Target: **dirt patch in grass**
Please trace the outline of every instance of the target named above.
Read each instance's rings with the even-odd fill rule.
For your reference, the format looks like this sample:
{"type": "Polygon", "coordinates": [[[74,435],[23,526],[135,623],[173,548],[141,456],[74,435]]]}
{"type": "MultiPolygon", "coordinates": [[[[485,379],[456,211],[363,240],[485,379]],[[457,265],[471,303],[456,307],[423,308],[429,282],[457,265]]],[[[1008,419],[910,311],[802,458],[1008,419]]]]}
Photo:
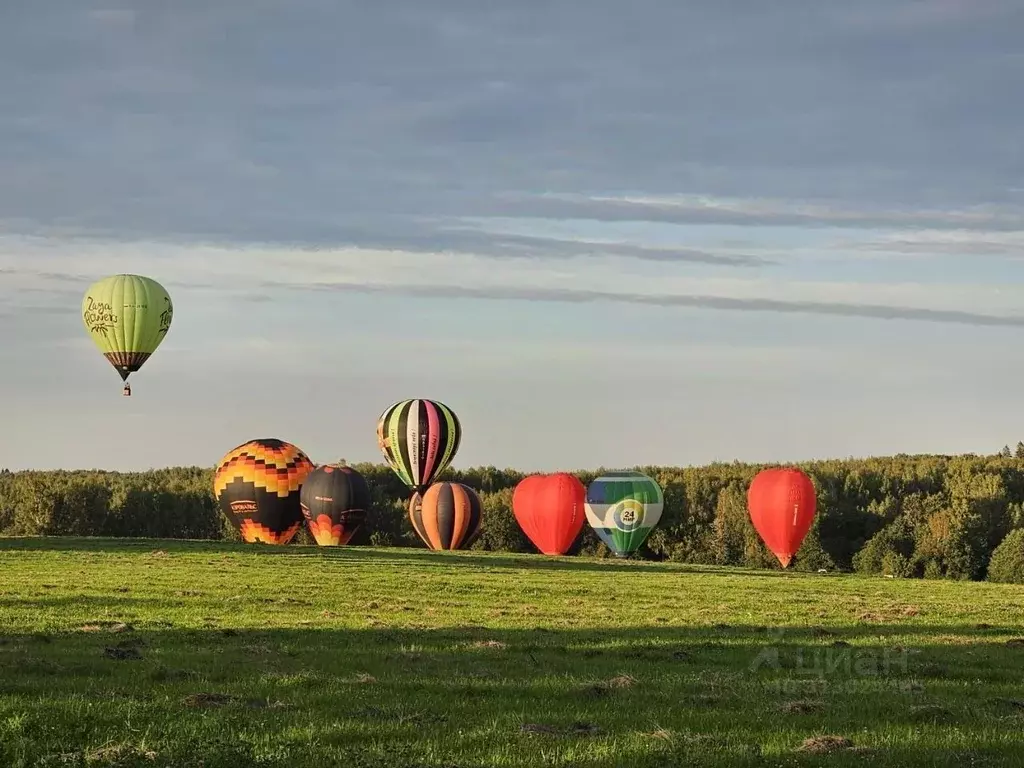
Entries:
{"type": "Polygon", "coordinates": [[[800,752],[814,754],[824,754],[853,749],[855,745],[851,740],[845,737],[833,735],[823,735],[805,739],[800,746],[795,751],[800,752]]]}
{"type": "Polygon", "coordinates": [[[221,693],[212,693],[202,692],[188,695],[182,699],[182,705],[191,708],[216,708],[226,706],[232,703],[236,700],[233,696],[221,693]]]}
{"type": "Polygon", "coordinates": [[[672,731],[665,729],[660,729],[660,728],[650,732],[642,734],[649,738],[655,739],[667,742],[673,742],[675,739],[675,735],[672,731]]]}
{"type": "Polygon", "coordinates": [[[631,688],[637,683],[636,679],[628,675],[621,674],[606,680],[584,686],[584,694],[591,697],[600,697],[610,694],[613,690],[631,688]]]}
{"type": "Polygon", "coordinates": [[[342,682],[348,683],[365,684],[372,684],[377,682],[377,679],[373,676],[367,673],[357,673],[349,677],[343,678],[342,682]]]}
{"type": "Polygon", "coordinates": [[[85,624],[77,629],[78,632],[87,633],[105,632],[116,633],[126,633],[135,631],[133,625],[127,623],[112,621],[95,621],[85,624]]]}
{"type": "Polygon", "coordinates": [[[565,736],[594,736],[602,733],[602,729],[598,726],[594,724],[585,722],[575,722],[565,728],[557,728],[553,726],[542,724],[526,723],[520,726],[520,732],[525,734],[554,736],[558,737],[565,736]]]}
{"type": "Polygon", "coordinates": [[[542,735],[556,735],[560,732],[558,729],[552,726],[541,724],[525,723],[520,726],[520,733],[542,735]]]}
{"type": "MultiPolygon", "coordinates": [[[[142,749],[130,744],[117,744],[103,747],[86,752],[81,758],[86,766],[118,766],[137,765],[143,762],[153,762],[157,760],[158,755],[155,751],[142,749]]],[[[78,755],[62,755],[62,762],[69,765],[74,765],[78,755]]]]}
{"type": "Polygon", "coordinates": [[[134,660],[140,660],[144,657],[136,646],[128,646],[126,647],[105,647],[103,651],[103,655],[108,658],[121,661],[134,660]]]}
{"type": "Polygon", "coordinates": [[[633,686],[637,683],[637,680],[631,676],[623,674],[621,674],[607,680],[603,683],[606,687],[614,689],[617,688],[629,688],[633,686]]]}
{"type": "Polygon", "coordinates": [[[505,649],[509,646],[501,641],[491,639],[489,640],[484,640],[476,641],[470,644],[470,647],[481,649],[505,649]]]}
{"type": "Polygon", "coordinates": [[[802,700],[782,703],[779,710],[786,714],[807,714],[819,712],[823,710],[825,706],[824,702],[817,700],[802,700]]]}

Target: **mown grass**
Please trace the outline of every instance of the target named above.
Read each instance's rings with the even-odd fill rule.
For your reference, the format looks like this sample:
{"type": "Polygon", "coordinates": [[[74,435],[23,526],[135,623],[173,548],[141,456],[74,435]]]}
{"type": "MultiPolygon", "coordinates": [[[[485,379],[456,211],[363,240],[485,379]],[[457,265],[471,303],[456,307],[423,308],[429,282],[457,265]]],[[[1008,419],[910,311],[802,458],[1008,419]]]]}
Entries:
{"type": "Polygon", "coordinates": [[[885,580],[834,574],[790,574],[658,564],[411,550],[283,548],[192,542],[67,539],[0,539],[0,763],[4,766],[375,766],[402,767],[555,766],[967,766],[1024,765],[1024,588],[988,584],[885,580]]]}

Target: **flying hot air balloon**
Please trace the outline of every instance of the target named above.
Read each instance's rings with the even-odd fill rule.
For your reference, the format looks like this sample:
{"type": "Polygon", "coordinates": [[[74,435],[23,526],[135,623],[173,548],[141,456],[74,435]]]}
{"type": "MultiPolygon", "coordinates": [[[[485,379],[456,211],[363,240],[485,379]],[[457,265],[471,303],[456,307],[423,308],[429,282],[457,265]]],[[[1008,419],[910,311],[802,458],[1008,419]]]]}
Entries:
{"type": "Polygon", "coordinates": [[[459,447],[461,436],[461,426],[454,412],[443,403],[425,399],[412,399],[395,403],[381,414],[377,427],[378,444],[388,464],[403,482],[414,492],[423,493],[438,475],[449,466],[459,447]]]}
{"type": "Polygon", "coordinates": [[[617,557],[626,557],[636,551],[641,546],[660,519],[665,504],[661,487],[651,478],[637,471],[608,472],[594,480],[587,489],[585,508],[587,521],[599,537],[617,557]]]}
{"type": "Polygon", "coordinates": [[[515,488],[512,502],[514,515],[521,528],[534,545],[545,555],[562,555],[570,548],[582,529],[585,519],[586,488],[575,476],[565,473],[557,473],[548,475],[532,475],[521,481],[515,488]]]}
{"type": "Polygon", "coordinates": [[[415,531],[428,547],[434,550],[446,550],[467,549],[475,540],[481,531],[482,517],[482,506],[479,497],[473,489],[458,483],[441,482],[431,486],[422,494],[414,493],[409,504],[410,520],[415,531]]]}
{"type": "Polygon", "coordinates": [[[801,470],[794,468],[770,468],[760,472],[755,476],[748,489],[748,510],[753,524],[765,545],[779,560],[783,568],[788,567],[811,527],[816,511],[816,492],[811,479],[801,470]]]}
{"type": "Polygon", "coordinates": [[[217,467],[214,477],[214,493],[221,511],[241,534],[243,540],[248,543],[259,542],[280,545],[287,544],[302,526],[303,517],[300,507],[300,488],[314,467],[309,458],[293,444],[276,439],[257,439],[237,447],[225,455],[217,467]]]}
{"type": "Polygon", "coordinates": [[[88,288],[82,301],[82,316],[86,329],[96,345],[122,378],[124,395],[130,396],[131,392],[128,377],[139,370],[161,344],[171,325],[173,308],[170,296],[160,284],[151,278],[130,274],[119,274],[97,281],[88,288]]]}
{"type": "Polygon", "coordinates": [[[323,546],[334,546],[347,544],[357,530],[364,522],[371,503],[370,491],[364,477],[356,470],[342,463],[319,466],[304,480],[300,493],[301,511],[306,520],[307,526],[317,544],[323,546]]]}

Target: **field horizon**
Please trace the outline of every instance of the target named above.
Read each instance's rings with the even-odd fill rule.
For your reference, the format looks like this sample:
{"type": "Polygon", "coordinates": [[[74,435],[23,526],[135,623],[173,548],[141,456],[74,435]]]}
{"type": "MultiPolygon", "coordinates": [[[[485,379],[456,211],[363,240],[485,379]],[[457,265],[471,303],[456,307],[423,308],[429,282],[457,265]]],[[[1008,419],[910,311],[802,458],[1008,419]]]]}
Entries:
{"type": "MultiPolygon", "coordinates": [[[[835,570],[902,577],[1024,582],[1024,442],[989,455],[902,455],[796,464],[814,484],[817,512],[791,567],[802,571],[835,570]]],[[[0,472],[0,536],[58,535],[220,540],[238,540],[239,533],[226,517],[214,493],[214,468],[193,466],[137,472],[75,470],[0,472]]],[[[732,462],[696,467],[635,467],[658,483],[665,495],[662,516],[636,554],[646,560],[741,566],[777,571],[779,564],[751,522],[747,492],[756,473],[767,465],[732,462]]],[[[481,467],[445,470],[436,480],[461,483],[473,489],[481,499],[482,527],[472,550],[529,553],[537,549],[525,534],[513,510],[513,492],[526,475],[516,470],[481,467]]],[[[351,463],[364,478],[371,496],[365,520],[354,532],[350,544],[420,548],[423,544],[409,521],[409,487],[384,463],[351,463]]],[[[587,524],[567,552],[571,555],[609,555],[607,544],[587,524]]],[[[572,472],[586,486],[608,469],[572,472]]],[[[313,536],[304,525],[296,535],[296,544],[312,544],[313,536]]]]}
{"type": "MultiPolygon", "coordinates": [[[[753,460],[739,459],[724,459],[678,464],[669,463],[620,465],[603,465],[595,467],[569,466],[541,469],[517,466],[500,467],[487,463],[464,464],[454,461],[446,470],[461,476],[490,471],[505,472],[522,476],[564,473],[586,476],[606,471],[625,470],[645,471],[696,470],[728,467],[759,468],[780,466],[809,467],[838,463],[886,460],[929,460],[974,459],[999,456],[1014,455],[1015,449],[1006,444],[1000,450],[989,453],[972,451],[960,452],[925,451],[876,454],[821,455],[801,458],[753,460]]],[[[0,467],[0,472],[17,473],[72,473],[143,474],[159,472],[204,472],[216,468],[216,461],[209,464],[189,463],[114,468],[100,466],[0,467]]],[[[321,461],[309,456],[316,466],[338,463],[343,463],[355,468],[364,467],[392,471],[385,461],[377,459],[350,460],[342,456],[321,461]]],[[[1017,458],[1024,458],[1024,441],[1019,441],[1021,450],[1017,458]]],[[[238,445],[245,445],[252,440],[245,440],[238,445]]]]}

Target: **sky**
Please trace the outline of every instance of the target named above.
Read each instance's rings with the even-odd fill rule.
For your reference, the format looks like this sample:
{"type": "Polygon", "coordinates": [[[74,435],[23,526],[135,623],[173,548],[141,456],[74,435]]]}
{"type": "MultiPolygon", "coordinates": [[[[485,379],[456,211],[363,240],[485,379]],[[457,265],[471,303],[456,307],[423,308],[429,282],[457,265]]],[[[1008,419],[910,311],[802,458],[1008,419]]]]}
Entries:
{"type": "Polygon", "coordinates": [[[437,398],[457,411],[465,432],[455,467],[490,465],[536,471],[740,461],[776,462],[901,453],[991,453],[1024,437],[1024,199],[1023,4],[1016,0],[775,0],[497,1],[181,0],[171,4],[51,0],[0,4],[0,467],[140,469],[171,465],[209,465],[249,438],[274,437],[294,442],[316,462],[377,460],[376,419],[395,400],[437,398]],[[169,289],[176,307],[172,330],[122,398],[120,379],[86,335],[79,305],[89,283],[120,271],[151,276],[169,289]]]}

